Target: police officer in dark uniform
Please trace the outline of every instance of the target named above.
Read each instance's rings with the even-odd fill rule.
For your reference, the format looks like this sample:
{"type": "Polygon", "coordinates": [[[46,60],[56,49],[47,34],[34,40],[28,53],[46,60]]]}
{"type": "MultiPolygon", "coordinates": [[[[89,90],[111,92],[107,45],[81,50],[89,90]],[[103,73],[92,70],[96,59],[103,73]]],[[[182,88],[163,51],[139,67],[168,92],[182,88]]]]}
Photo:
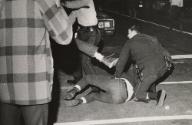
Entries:
{"type": "Polygon", "coordinates": [[[156,93],[156,86],[159,82],[160,80],[164,80],[171,72],[173,68],[171,57],[168,51],[164,48],[162,46],[158,41],[157,38],[144,34],[143,34],[139,32],[140,26],[138,25],[133,24],[128,30],[128,35],[127,37],[129,38],[122,49],[119,58],[119,60],[116,66],[116,70],[115,75],[117,78],[126,76],[128,73],[129,79],[134,85],[135,90],[134,99],[136,101],[148,102],[151,100],[157,100],[158,103],[163,103],[166,97],[166,94],[164,90],[160,90],[156,93]],[[131,65],[128,71],[125,72],[125,69],[128,64],[131,65]]]}

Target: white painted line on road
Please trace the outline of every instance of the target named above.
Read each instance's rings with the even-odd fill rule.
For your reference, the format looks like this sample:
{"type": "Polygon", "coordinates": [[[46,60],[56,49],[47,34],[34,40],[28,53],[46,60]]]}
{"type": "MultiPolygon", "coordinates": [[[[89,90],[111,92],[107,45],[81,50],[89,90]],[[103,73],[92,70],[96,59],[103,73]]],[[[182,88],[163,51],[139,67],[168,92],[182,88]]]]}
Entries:
{"type": "Polygon", "coordinates": [[[157,121],[161,121],[176,120],[192,120],[192,115],[174,115],[172,116],[157,116],[141,117],[128,118],[114,119],[99,120],[85,121],[73,122],[57,123],[53,124],[56,125],[100,125],[113,124],[117,123],[115,124],[125,123],[140,122],[144,122],[157,121]]]}
{"type": "MultiPolygon", "coordinates": [[[[192,81],[165,81],[160,83],[161,84],[167,85],[174,84],[192,84],[192,81]]],[[[72,89],[72,86],[63,86],[59,89],[63,90],[72,89]]]]}
{"type": "MultiPolygon", "coordinates": [[[[133,18],[134,19],[147,23],[148,23],[161,27],[168,29],[170,28],[164,25],[159,24],[154,22],[149,21],[138,18],[133,18]]],[[[116,15],[120,15],[125,17],[132,18],[132,17],[129,16],[125,14],[122,14],[118,12],[104,9],[105,11],[116,14],[116,15]]],[[[192,35],[192,33],[190,32],[185,31],[181,30],[180,30],[173,28],[172,30],[186,34],[191,35],[192,35]]]]}
{"type": "MultiPolygon", "coordinates": [[[[192,81],[165,81],[163,82],[159,83],[165,85],[176,84],[192,84],[192,81]]],[[[73,87],[71,86],[63,86],[59,89],[64,90],[71,89],[73,87]]]]}
{"type": "Polygon", "coordinates": [[[183,60],[184,61],[173,61],[174,64],[183,64],[186,63],[184,64],[188,63],[192,63],[188,61],[187,62],[183,60]]]}
{"type": "Polygon", "coordinates": [[[191,59],[192,58],[192,54],[188,54],[186,55],[171,55],[171,58],[174,59],[191,59]]]}
{"type": "Polygon", "coordinates": [[[192,81],[166,81],[168,82],[164,81],[166,82],[162,82],[159,84],[168,84],[166,85],[171,84],[191,84],[192,82],[192,81]]]}

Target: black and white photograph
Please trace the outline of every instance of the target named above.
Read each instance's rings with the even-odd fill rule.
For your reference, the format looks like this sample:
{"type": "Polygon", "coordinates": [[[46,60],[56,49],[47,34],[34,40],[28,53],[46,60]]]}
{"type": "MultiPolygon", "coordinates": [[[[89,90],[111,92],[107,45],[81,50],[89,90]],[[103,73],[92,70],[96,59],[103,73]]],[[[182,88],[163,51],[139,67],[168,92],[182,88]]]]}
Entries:
{"type": "Polygon", "coordinates": [[[0,125],[192,125],[192,19],[192,0],[0,0],[0,125]]]}

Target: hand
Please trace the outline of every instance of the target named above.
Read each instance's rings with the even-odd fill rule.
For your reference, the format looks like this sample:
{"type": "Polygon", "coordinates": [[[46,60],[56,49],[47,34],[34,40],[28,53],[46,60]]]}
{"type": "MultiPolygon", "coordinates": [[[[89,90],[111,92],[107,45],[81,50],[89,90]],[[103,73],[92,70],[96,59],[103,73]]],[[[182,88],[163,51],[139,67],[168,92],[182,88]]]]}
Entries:
{"type": "Polygon", "coordinates": [[[103,63],[110,68],[111,68],[117,64],[118,60],[118,58],[107,57],[109,58],[104,57],[101,61],[103,63]]]}
{"type": "Polygon", "coordinates": [[[114,56],[116,54],[114,53],[111,54],[107,56],[105,56],[105,58],[109,58],[114,56]]]}
{"type": "Polygon", "coordinates": [[[56,0],[56,5],[57,7],[61,7],[61,1],[60,0],[56,0]]]}

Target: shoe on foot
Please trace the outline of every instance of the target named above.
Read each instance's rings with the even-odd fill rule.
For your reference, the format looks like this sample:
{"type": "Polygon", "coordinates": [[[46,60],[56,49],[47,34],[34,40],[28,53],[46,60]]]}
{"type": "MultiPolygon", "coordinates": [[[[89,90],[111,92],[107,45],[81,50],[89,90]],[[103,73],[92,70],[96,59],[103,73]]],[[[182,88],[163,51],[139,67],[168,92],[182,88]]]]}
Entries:
{"type": "Polygon", "coordinates": [[[68,92],[64,95],[63,99],[66,100],[70,100],[74,99],[79,91],[78,90],[76,87],[73,87],[71,90],[67,91],[68,92]]]}
{"type": "Polygon", "coordinates": [[[65,106],[70,107],[78,106],[78,105],[82,104],[83,101],[80,99],[72,99],[74,100],[69,100],[64,102],[65,104],[65,106]]]}
{"type": "Polygon", "coordinates": [[[167,95],[165,90],[159,90],[157,93],[157,105],[159,106],[163,106],[164,105],[164,101],[165,101],[167,95]]]}

